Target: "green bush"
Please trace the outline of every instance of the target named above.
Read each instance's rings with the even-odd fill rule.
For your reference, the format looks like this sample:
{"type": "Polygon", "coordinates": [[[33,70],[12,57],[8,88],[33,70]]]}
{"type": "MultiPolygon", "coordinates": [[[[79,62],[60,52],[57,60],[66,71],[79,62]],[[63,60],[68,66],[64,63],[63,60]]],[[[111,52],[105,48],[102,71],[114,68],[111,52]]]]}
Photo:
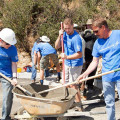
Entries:
{"type": "Polygon", "coordinates": [[[120,22],[119,24],[120,18],[120,17],[115,16],[115,13],[117,13],[119,9],[119,2],[112,0],[105,1],[103,0],[77,0],[79,5],[79,7],[78,8],[70,9],[69,7],[70,3],[76,1],[74,0],[14,0],[10,2],[4,2],[4,0],[0,0],[0,9],[1,7],[0,16],[3,21],[4,27],[8,27],[12,28],[15,32],[17,36],[18,40],[17,46],[20,48],[24,49],[25,51],[30,52],[30,44],[28,41],[28,36],[32,35],[33,37],[38,36],[46,35],[51,39],[51,43],[54,47],[54,43],[58,35],[58,32],[60,28],[60,24],[62,20],[63,21],[65,17],[70,17],[73,19],[74,23],[78,24],[81,26],[85,24],[88,18],[93,18],[97,15],[101,16],[106,17],[106,13],[103,11],[109,11],[110,13],[108,21],[109,24],[111,29],[115,29],[119,28],[120,22]],[[97,8],[99,7],[100,9],[97,8]]]}
{"type": "Polygon", "coordinates": [[[29,45],[27,41],[26,39],[25,41],[26,35],[26,28],[30,23],[31,15],[31,11],[32,7],[34,4],[34,0],[33,1],[31,0],[14,0],[11,2],[5,2],[4,5],[3,10],[2,8],[3,14],[3,22],[5,27],[8,27],[14,30],[17,36],[18,40],[18,47],[21,47],[24,48],[27,52],[29,47],[27,46],[29,45]]]}

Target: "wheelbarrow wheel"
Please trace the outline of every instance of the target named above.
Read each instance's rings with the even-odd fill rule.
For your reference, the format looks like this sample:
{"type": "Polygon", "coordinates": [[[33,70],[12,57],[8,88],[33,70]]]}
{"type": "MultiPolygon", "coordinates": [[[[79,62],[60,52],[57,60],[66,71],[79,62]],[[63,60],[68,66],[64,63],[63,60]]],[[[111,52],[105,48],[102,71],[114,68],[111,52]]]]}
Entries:
{"type": "Polygon", "coordinates": [[[57,120],[57,118],[55,117],[45,117],[44,120],[57,120]]]}

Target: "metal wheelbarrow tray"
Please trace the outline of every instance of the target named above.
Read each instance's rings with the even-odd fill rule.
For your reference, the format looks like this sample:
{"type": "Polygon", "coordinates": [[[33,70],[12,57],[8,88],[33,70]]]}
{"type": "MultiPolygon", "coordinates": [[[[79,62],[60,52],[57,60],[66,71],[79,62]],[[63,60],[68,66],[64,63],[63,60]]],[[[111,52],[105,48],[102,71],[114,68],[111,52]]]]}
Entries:
{"type": "Polygon", "coordinates": [[[52,88],[53,86],[44,85],[36,84],[28,84],[30,85],[25,85],[23,86],[24,88],[32,93],[35,93],[35,97],[27,96],[23,93],[20,89],[16,88],[13,89],[13,93],[17,96],[16,97],[20,99],[20,102],[21,104],[24,108],[29,114],[37,116],[42,115],[57,115],[65,113],[71,106],[73,104],[75,97],[75,96],[77,92],[75,89],[69,88],[68,89],[68,93],[66,97],[66,91],[65,87],[64,87],[54,90],[41,94],[37,94],[38,92],[48,89],[52,88]]]}

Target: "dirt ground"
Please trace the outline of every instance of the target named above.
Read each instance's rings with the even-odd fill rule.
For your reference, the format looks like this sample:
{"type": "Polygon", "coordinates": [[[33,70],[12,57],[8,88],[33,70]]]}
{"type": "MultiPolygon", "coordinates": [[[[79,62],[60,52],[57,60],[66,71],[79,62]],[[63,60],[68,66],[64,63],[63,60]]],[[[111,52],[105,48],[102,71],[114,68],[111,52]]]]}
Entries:
{"type": "MultiPolygon", "coordinates": [[[[105,105],[104,101],[101,102],[95,103],[93,103],[89,104],[91,103],[85,104],[88,102],[83,102],[84,105],[83,106],[85,112],[89,112],[93,113],[92,115],[90,114],[85,115],[75,116],[68,117],[68,120],[104,120],[102,119],[107,120],[107,115],[105,113],[105,105]]],[[[89,102],[96,99],[100,99],[103,100],[103,97],[101,97],[101,90],[95,87],[94,89],[94,93],[89,94],[89,93],[87,94],[88,100],[86,101],[90,101],[89,102]]],[[[22,107],[20,103],[18,98],[15,96],[14,95],[13,105],[11,113],[12,117],[13,115],[16,111],[18,111],[19,108],[22,107]]],[[[116,103],[115,101],[116,109],[116,120],[120,120],[120,103],[117,97],[117,93],[116,96],[116,103]]],[[[19,84],[23,85],[30,84],[31,82],[31,80],[29,79],[19,79],[18,82],[19,80],[19,84]]],[[[2,105],[2,93],[1,82],[0,84],[0,117],[1,119],[2,105]]],[[[51,81],[51,78],[53,83],[55,78],[48,77],[47,80],[47,81],[51,81]]],[[[47,118],[44,120],[54,120],[53,118],[49,119],[51,118],[47,118]]],[[[66,118],[67,119],[65,116],[64,119],[66,118]]]]}

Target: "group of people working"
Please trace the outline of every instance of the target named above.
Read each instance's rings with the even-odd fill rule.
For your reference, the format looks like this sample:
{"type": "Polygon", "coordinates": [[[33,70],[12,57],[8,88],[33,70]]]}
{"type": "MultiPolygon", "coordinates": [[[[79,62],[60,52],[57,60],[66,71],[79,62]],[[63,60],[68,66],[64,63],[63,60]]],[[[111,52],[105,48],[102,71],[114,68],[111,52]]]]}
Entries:
{"type": "MultiPolygon", "coordinates": [[[[39,59],[40,61],[40,83],[43,84],[44,74],[44,70],[48,68],[49,57],[52,57],[53,60],[55,65],[56,65],[58,74],[58,78],[60,79],[60,72],[58,58],[56,53],[56,49],[59,49],[61,46],[61,35],[63,35],[64,49],[65,52],[61,54],[61,58],[66,60],[65,61],[65,83],[76,81],[78,82],[76,83],[81,83],[81,79],[88,77],[96,68],[99,62],[99,57],[102,57],[102,73],[107,72],[116,69],[120,67],[120,61],[119,57],[120,53],[120,30],[110,30],[109,28],[106,20],[102,18],[97,18],[93,21],[92,26],[92,30],[97,37],[97,39],[94,44],[92,52],[92,57],[93,55],[91,62],[86,70],[81,74],[83,65],[82,39],[78,32],[74,29],[74,25],[72,19],[68,18],[66,18],[63,23],[64,30],[59,30],[59,35],[55,43],[55,47],[55,50],[49,43],[50,39],[46,36],[43,36],[38,39],[37,39],[33,54],[32,53],[33,59],[33,64],[35,69],[38,62],[38,66],[39,64],[39,59]]],[[[17,51],[15,46],[16,42],[15,34],[12,30],[8,28],[4,28],[4,29],[0,31],[0,72],[6,76],[11,78],[13,80],[12,85],[4,78],[0,75],[0,80],[2,84],[3,90],[3,99],[2,116],[2,120],[11,120],[10,115],[12,104],[13,95],[11,91],[14,85],[18,84],[17,83],[17,66],[16,62],[18,61],[17,51]]],[[[115,84],[116,86],[118,91],[119,97],[120,95],[120,71],[118,71],[113,73],[102,76],[102,82],[104,95],[104,99],[106,104],[106,108],[108,120],[115,120],[115,84]]],[[[75,102],[77,111],[78,110],[83,110],[82,106],[79,88],[77,84],[73,85],[67,86],[73,88],[78,91],[75,97],[75,102]]]]}

